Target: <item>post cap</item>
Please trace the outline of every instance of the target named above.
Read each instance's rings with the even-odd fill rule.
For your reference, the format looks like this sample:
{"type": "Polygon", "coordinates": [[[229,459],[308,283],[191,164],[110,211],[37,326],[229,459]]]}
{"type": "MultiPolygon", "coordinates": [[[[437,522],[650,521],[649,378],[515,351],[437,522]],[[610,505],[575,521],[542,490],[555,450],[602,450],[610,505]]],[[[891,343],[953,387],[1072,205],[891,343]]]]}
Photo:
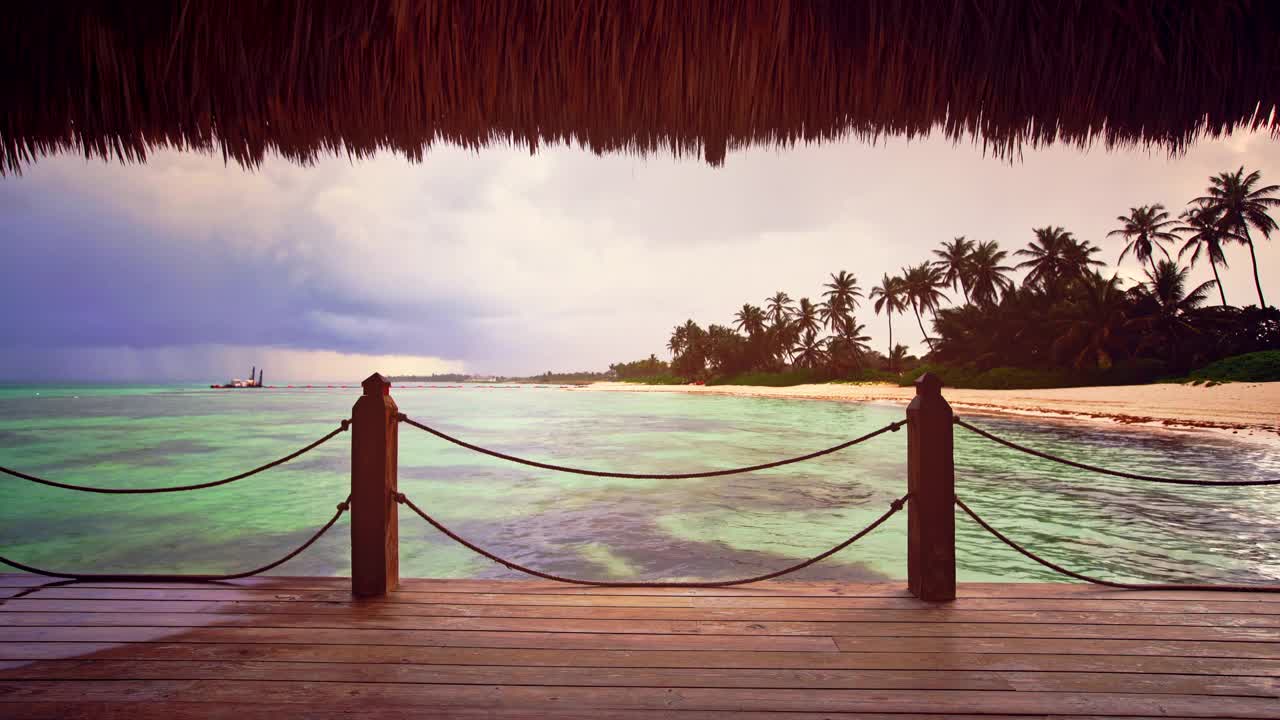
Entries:
{"type": "Polygon", "coordinates": [[[390,394],[391,382],[380,374],[376,372],[362,382],[363,394],[367,396],[382,396],[390,394]]]}
{"type": "Polygon", "coordinates": [[[926,372],[914,381],[917,396],[940,396],[943,385],[942,379],[932,372],[926,372]]]}

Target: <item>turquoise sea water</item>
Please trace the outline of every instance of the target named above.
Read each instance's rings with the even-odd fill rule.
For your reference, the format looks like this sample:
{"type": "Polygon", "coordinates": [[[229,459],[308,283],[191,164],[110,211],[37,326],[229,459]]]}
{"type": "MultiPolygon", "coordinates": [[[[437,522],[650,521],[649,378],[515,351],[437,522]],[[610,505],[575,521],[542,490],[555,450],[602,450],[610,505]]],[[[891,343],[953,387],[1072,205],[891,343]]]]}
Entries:
{"type": "MultiPolygon", "coordinates": [[[[475,455],[404,425],[400,439],[400,488],[421,506],[470,540],[525,564],[556,573],[603,579],[715,579],[759,574],[823,551],[865,525],[905,491],[905,432],[888,434],[838,454],[772,471],[702,480],[655,481],[590,478],[535,470],[475,455]]],[[[1064,566],[1113,579],[1280,581],[1280,488],[1201,488],[1151,485],[1079,472],[1024,456],[956,430],[958,493],[997,527],[1064,566]]],[[[404,413],[475,443],[549,462],[620,471],[677,472],[754,464],[830,446],[901,418],[901,409],[879,405],[523,387],[515,390],[473,387],[394,389],[404,413]]],[[[233,474],[294,450],[325,433],[348,415],[358,389],[220,391],[193,387],[80,387],[0,387],[0,465],[65,482],[125,487],[195,483],[233,474]]],[[[93,572],[228,572],[262,564],[297,545],[330,516],[349,488],[349,434],[292,463],[222,488],[178,494],[119,496],[74,493],[0,476],[0,555],[50,569],[93,572]]],[[[977,416],[973,421],[1019,442],[1102,465],[1139,472],[1214,479],[1280,475],[1280,454],[1268,447],[1211,436],[977,416]]],[[[406,510],[400,518],[403,577],[512,577],[511,573],[444,539],[406,510]]],[[[905,512],[840,555],[792,576],[797,579],[882,579],[905,577],[905,512]]],[[[1054,578],[958,517],[958,560],[962,580],[1048,580],[1054,578]]],[[[349,526],[345,518],[322,541],[276,574],[347,575],[349,526]]]]}

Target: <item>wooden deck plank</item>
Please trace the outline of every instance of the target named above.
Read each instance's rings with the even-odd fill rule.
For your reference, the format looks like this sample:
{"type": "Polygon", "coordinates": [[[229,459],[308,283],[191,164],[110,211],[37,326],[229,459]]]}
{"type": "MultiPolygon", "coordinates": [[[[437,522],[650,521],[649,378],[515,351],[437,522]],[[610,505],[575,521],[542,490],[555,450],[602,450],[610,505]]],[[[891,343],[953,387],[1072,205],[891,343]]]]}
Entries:
{"type": "Polygon", "coordinates": [[[914,609],[828,608],[760,608],[513,605],[370,603],[353,604],[303,601],[274,601],[134,600],[50,599],[32,596],[0,602],[0,612],[205,613],[290,614],[384,617],[467,617],[650,620],[711,620],[724,621],[933,623],[937,622],[1156,625],[1280,628],[1280,615],[1237,613],[1164,613],[1101,611],[975,610],[925,605],[914,609]]]}
{"type": "Polygon", "coordinates": [[[452,684],[597,686],[606,687],[880,689],[1013,690],[1057,692],[1112,692],[1280,697],[1280,678],[1203,676],[1177,674],[1045,672],[993,672],[973,670],[828,670],[737,668],[594,668],[579,666],[503,666],[233,661],[168,661],[72,660],[31,663],[0,663],[0,680],[184,680],[203,679],[452,684]]]}
{"type": "MultiPolygon", "coordinates": [[[[838,649],[830,637],[800,636],[661,635],[581,633],[385,630],[359,629],[224,627],[188,628],[153,627],[28,627],[0,626],[0,642],[38,643],[43,642],[167,642],[202,643],[207,642],[356,644],[455,647],[606,649],[828,651],[838,649]]],[[[1251,652],[1231,657],[1259,657],[1251,652]]]]}
{"type": "Polygon", "coordinates": [[[792,652],[753,651],[581,650],[435,647],[391,645],[345,645],[233,643],[94,643],[54,642],[0,644],[0,661],[23,662],[64,659],[86,659],[299,662],[320,662],[501,665],[564,667],[587,666],[598,668],[627,667],[692,668],[961,670],[1075,672],[1127,672],[1235,676],[1280,677],[1280,660],[1153,656],[1065,655],[1014,653],[792,652]]]}
{"type": "Polygon", "coordinates": [[[1280,644],[1270,643],[1198,641],[1138,640],[1006,638],[964,638],[930,637],[921,638],[837,637],[836,642],[842,652],[883,651],[890,648],[900,652],[949,652],[953,650],[981,653],[1020,652],[1029,653],[1074,654],[1150,655],[1194,657],[1280,659],[1280,644]]]}
{"type": "MultiPolygon", "coordinates": [[[[835,582],[770,581],[744,586],[719,588],[587,587],[536,580],[402,579],[399,593],[458,593],[584,595],[680,597],[772,597],[911,598],[903,582],[849,583],[835,582]]],[[[1080,583],[962,583],[956,591],[959,598],[1081,599],[1166,601],[1209,600],[1221,602],[1257,602],[1280,603],[1280,593],[1254,592],[1220,592],[1196,590],[1125,590],[1080,583]]],[[[76,586],[126,589],[223,587],[233,585],[239,589],[349,591],[350,581],[345,578],[309,578],[261,577],[234,581],[225,585],[165,582],[161,583],[129,583],[90,581],[76,586]]],[[[31,575],[2,574],[0,578],[0,587],[25,588],[60,582],[31,575]]]]}
{"type": "MultiPolygon", "coordinates": [[[[42,702],[19,702],[6,705],[13,715],[24,720],[255,720],[259,718],[274,720],[303,716],[310,720],[351,720],[352,716],[365,717],[372,715],[348,708],[333,708],[321,706],[301,706],[266,702],[251,703],[181,704],[42,702]]],[[[716,711],[671,710],[661,711],[562,707],[542,717],[554,717],[560,720],[634,720],[673,717],[682,720],[824,720],[832,718],[856,718],[860,720],[1026,720],[1064,720],[1065,716],[986,714],[908,714],[804,712],[716,711]]],[[[527,720],[530,711],[518,708],[445,706],[416,706],[379,707],[375,716],[383,720],[418,720],[442,718],[465,720],[502,720],[508,718],[527,720]]],[[[1102,716],[1071,716],[1072,720],[1102,720],[1102,716]]],[[[1161,716],[1161,720],[1190,720],[1185,717],[1161,716]]]]}
{"type": "MultiPolygon", "coordinates": [[[[1120,608],[1129,612],[1159,612],[1280,615],[1280,604],[1269,602],[1221,602],[1193,600],[1176,604],[1169,600],[1145,601],[1138,595],[1127,603],[1113,600],[1039,599],[967,599],[955,606],[937,606],[909,598],[848,598],[747,596],[715,597],[522,594],[518,593],[421,593],[399,592],[388,598],[364,602],[386,605],[429,605],[444,604],[579,607],[661,607],[743,609],[885,609],[960,608],[971,611],[994,610],[1116,611],[1120,608]]],[[[342,604],[352,602],[348,591],[296,591],[210,586],[156,589],[102,588],[65,586],[15,592],[28,593],[12,599],[0,599],[0,608],[13,600],[29,598],[79,600],[157,600],[203,602],[315,602],[342,604]]]]}
{"type": "Polygon", "coordinates": [[[970,622],[914,623],[909,622],[660,620],[581,618],[501,617],[372,616],[357,610],[345,614],[247,613],[157,613],[71,612],[7,612],[1,619],[10,627],[146,627],[203,628],[222,627],[520,632],[666,635],[830,636],[871,637],[1135,639],[1140,640],[1194,640],[1275,643],[1280,653],[1280,628],[1182,625],[1116,625],[1045,623],[980,623],[970,622]]]}
{"type": "Polygon", "coordinates": [[[905,713],[1053,713],[1067,715],[1146,715],[1177,714],[1191,717],[1275,719],[1276,699],[1257,697],[1091,692],[992,691],[911,689],[866,691],[854,689],[811,690],[779,688],[753,689],[630,687],[433,685],[414,683],[321,683],[277,681],[190,680],[172,681],[53,681],[27,680],[18,682],[0,681],[0,703],[30,701],[197,703],[237,702],[248,696],[270,697],[274,702],[307,706],[350,707],[375,712],[379,707],[403,705],[517,707],[534,712],[553,712],[562,707],[629,710],[799,711],[905,713]]]}
{"type": "Polygon", "coordinates": [[[818,636],[668,635],[617,633],[562,633],[527,631],[444,631],[302,628],[225,627],[180,628],[164,627],[28,627],[0,626],[0,642],[34,643],[69,642],[299,643],[457,647],[672,650],[818,651],[837,650],[848,652],[933,652],[1082,654],[1143,655],[1232,658],[1280,659],[1280,643],[1212,641],[956,637],[836,637],[818,636]]]}
{"type": "MultiPolygon", "coordinates": [[[[779,582],[729,589],[578,588],[539,582],[406,580],[403,589],[381,600],[354,601],[343,578],[262,578],[223,584],[48,583],[28,576],[0,576],[0,717],[136,717],[140,707],[174,718],[221,715],[253,698],[270,698],[273,716],[366,714],[506,717],[540,715],[593,718],[669,715],[695,717],[839,716],[866,713],[899,717],[1100,716],[1275,717],[1280,706],[1280,598],[1262,593],[1126,592],[1084,586],[963,584],[953,605],[921,604],[899,585],[779,582]]],[[[248,707],[235,720],[256,716],[248,707]]]]}

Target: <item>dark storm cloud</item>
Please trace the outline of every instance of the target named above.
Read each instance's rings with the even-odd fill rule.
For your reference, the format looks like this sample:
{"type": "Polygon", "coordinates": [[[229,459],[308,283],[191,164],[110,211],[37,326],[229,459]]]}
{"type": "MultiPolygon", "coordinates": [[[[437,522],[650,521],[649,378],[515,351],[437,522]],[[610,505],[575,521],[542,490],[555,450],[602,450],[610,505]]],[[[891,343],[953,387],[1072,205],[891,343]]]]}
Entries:
{"type": "MultiPolygon", "coordinates": [[[[433,302],[380,304],[350,297],[321,278],[298,279],[305,259],[226,252],[227,241],[193,242],[186,237],[167,235],[84,196],[48,195],[40,186],[10,183],[0,186],[0,204],[12,211],[4,231],[4,263],[0,267],[0,327],[8,347],[62,348],[92,346],[126,346],[138,348],[214,343],[371,353],[462,354],[468,349],[468,334],[460,327],[467,308],[433,302]]],[[[328,241],[333,232],[314,222],[293,228],[319,245],[328,241]]],[[[377,262],[396,262],[394,256],[377,262]]]]}

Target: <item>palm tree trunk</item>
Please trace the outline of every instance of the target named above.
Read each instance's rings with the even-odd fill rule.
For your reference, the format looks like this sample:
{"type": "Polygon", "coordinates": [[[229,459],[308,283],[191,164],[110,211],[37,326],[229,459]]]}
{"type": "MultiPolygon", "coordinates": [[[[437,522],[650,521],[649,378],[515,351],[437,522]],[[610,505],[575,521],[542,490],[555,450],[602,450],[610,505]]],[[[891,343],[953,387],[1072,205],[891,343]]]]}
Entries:
{"type": "Polygon", "coordinates": [[[927,344],[931,351],[933,348],[932,341],[923,327],[921,316],[919,309],[913,306],[918,323],[918,325],[927,344]]]}
{"type": "Polygon", "coordinates": [[[1255,251],[1249,232],[1247,223],[1242,223],[1242,227],[1246,243],[1249,248],[1253,267],[1253,272],[1258,295],[1260,308],[1265,309],[1268,307],[1263,296],[1258,270],[1255,251]]]}
{"type": "Polygon", "coordinates": [[[886,313],[888,321],[889,331],[889,353],[887,357],[889,364],[889,371],[893,373],[894,367],[893,352],[894,348],[892,328],[892,311],[888,310],[886,313]]]}
{"type": "Polygon", "coordinates": [[[1211,254],[1209,259],[1217,287],[1219,288],[1222,306],[1227,306],[1227,302],[1225,298],[1225,293],[1219,277],[1215,262],[1211,254]]]}

